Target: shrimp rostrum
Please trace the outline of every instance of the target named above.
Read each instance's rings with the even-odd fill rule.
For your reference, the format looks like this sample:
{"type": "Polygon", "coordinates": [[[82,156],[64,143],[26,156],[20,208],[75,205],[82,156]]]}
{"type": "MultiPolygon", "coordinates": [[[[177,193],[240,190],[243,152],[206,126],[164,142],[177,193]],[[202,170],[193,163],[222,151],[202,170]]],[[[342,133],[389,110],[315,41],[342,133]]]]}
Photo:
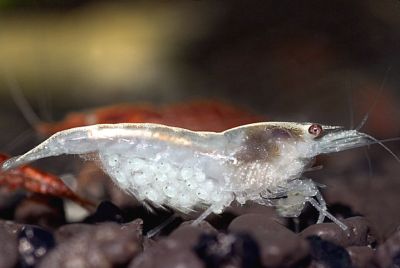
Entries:
{"type": "Polygon", "coordinates": [[[198,223],[212,213],[219,214],[234,201],[243,204],[247,201],[276,206],[278,211],[282,216],[291,217],[299,216],[307,201],[319,211],[318,224],[328,217],[343,229],[348,228],[330,214],[316,184],[302,174],[312,167],[316,155],[341,151],[377,142],[373,137],[355,130],[345,130],[339,127],[308,123],[264,122],[246,125],[220,132],[197,132],[184,129],[155,124],[105,124],[74,128],[58,132],[36,147],[24,154],[10,159],[2,165],[4,171],[38,159],[65,154],[77,154],[81,155],[97,153],[103,169],[121,189],[133,195],[140,201],[153,206],[166,206],[185,213],[200,209],[205,211],[194,221],[198,223]]]}

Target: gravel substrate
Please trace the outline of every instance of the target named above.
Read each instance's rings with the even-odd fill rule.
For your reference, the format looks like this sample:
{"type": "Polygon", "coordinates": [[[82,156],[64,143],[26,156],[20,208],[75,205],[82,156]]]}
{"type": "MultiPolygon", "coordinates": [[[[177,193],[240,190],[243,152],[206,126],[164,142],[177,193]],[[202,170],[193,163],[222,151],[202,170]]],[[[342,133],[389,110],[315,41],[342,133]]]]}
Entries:
{"type": "MultiPolygon", "coordinates": [[[[21,224],[12,221],[0,220],[0,259],[1,267],[185,267],[400,267],[400,227],[381,243],[371,224],[365,217],[357,216],[347,218],[343,221],[349,228],[348,233],[343,232],[338,226],[332,223],[314,224],[297,233],[287,227],[291,224],[282,224],[282,220],[278,221],[272,213],[249,213],[235,217],[226,227],[217,229],[207,222],[194,227],[189,220],[185,222],[175,220],[168,229],[174,229],[167,234],[165,230],[150,239],[143,235],[143,220],[139,218],[132,220],[122,217],[124,213],[110,203],[101,203],[96,212],[80,223],[61,224],[53,229],[37,225],[21,224]]],[[[220,225],[222,217],[210,219],[220,225]]],[[[39,211],[43,208],[32,206],[32,209],[39,211]]]]}

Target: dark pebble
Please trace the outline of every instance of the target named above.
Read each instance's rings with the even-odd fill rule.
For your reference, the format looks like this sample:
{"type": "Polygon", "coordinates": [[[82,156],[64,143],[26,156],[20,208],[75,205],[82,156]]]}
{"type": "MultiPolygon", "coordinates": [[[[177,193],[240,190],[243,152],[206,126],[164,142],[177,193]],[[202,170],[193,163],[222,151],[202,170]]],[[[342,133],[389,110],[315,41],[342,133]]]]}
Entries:
{"type": "Polygon", "coordinates": [[[51,233],[41,228],[33,226],[24,226],[21,230],[18,236],[18,249],[21,266],[26,267],[33,267],[54,247],[55,243],[53,236],[51,233]]]}
{"type": "Polygon", "coordinates": [[[352,264],[354,268],[359,268],[368,267],[368,264],[369,266],[374,255],[374,250],[367,246],[354,246],[346,248],[351,258],[352,264]]]}
{"type": "Polygon", "coordinates": [[[15,211],[14,218],[15,222],[20,222],[25,224],[36,225],[46,228],[54,229],[60,226],[65,223],[65,216],[62,199],[43,196],[41,195],[34,195],[30,197],[23,200],[17,207],[15,211]]]}
{"type": "Polygon", "coordinates": [[[183,223],[169,235],[169,238],[177,240],[185,247],[190,248],[194,247],[198,243],[199,239],[202,234],[214,234],[218,233],[218,231],[206,221],[203,221],[199,224],[195,226],[191,225],[192,221],[188,221],[183,223]]]}
{"type": "Polygon", "coordinates": [[[129,223],[121,225],[113,222],[103,223],[97,225],[86,231],[72,237],[59,244],[40,263],[38,267],[100,267],[117,267],[126,265],[137,255],[142,251],[142,222],[140,219],[129,223]]]}
{"type": "Polygon", "coordinates": [[[306,239],[309,241],[311,257],[313,262],[311,265],[312,267],[341,268],[348,268],[352,267],[351,259],[349,254],[346,249],[329,241],[321,239],[319,236],[310,236],[306,239]]]}
{"type": "Polygon", "coordinates": [[[5,268],[11,268],[16,266],[18,261],[18,248],[17,237],[16,233],[12,232],[5,224],[1,224],[4,222],[0,222],[0,241],[2,241],[0,244],[0,267],[5,268]]]}
{"type": "Polygon", "coordinates": [[[79,223],[73,223],[75,224],[70,224],[64,225],[57,229],[54,234],[57,244],[63,243],[65,241],[72,238],[73,237],[82,233],[89,232],[94,226],[95,225],[79,223]]]}
{"type": "Polygon", "coordinates": [[[143,251],[145,251],[150,248],[156,245],[157,243],[158,242],[154,240],[145,236],[143,236],[143,251]]]}
{"type": "Polygon", "coordinates": [[[318,236],[325,240],[332,242],[343,247],[358,246],[362,246],[373,245],[376,243],[375,232],[371,229],[369,221],[363,217],[357,216],[350,218],[346,219],[342,222],[348,226],[348,230],[344,231],[338,225],[334,223],[329,223],[315,224],[307,228],[300,233],[300,237],[301,236],[305,238],[309,236],[318,236]]]}
{"type": "Polygon", "coordinates": [[[240,268],[261,267],[260,252],[257,242],[248,234],[226,234],[221,233],[217,234],[204,234],[200,236],[198,244],[194,247],[197,254],[206,264],[208,268],[228,267],[231,268],[240,268]]]}
{"type": "Polygon", "coordinates": [[[260,248],[261,261],[264,266],[271,267],[285,267],[292,266],[304,260],[309,255],[309,247],[307,242],[285,227],[269,217],[261,214],[247,214],[238,217],[232,221],[228,229],[230,232],[237,233],[248,233],[256,240],[260,248]]]}
{"type": "Polygon", "coordinates": [[[5,220],[1,220],[0,218],[0,228],[2,228],[6,230],[8,232],[16,237],[17,237],[19,233],[24,226],[23,224],[18,223],[11,221],[5,220]]]}
{"type": "Polygon", "coordinates": [[[99,205],[94,213],[86,218],[84,221],[86,223],[94,223],[109,222],[113,222],[122,223],[126,221],[122,210],[112,203],[108,201],[104,201],[99,204],[99,205]]]}
{"type": "Polygon", "coordinates": [[[226,230],[233,219],[237,217],[237,215],[233,213],[228,211],[224,211],[223,213],[219,214],[214,214],[210,215],[207,219],[208,222],[217,229],[220,230],[226,230]]]}
{"type": "Polygon", "coordinates": [[[157,268],[161,267],[166,268],[201,268],[205,267],[203,263],[197,256],[194,251],[184,246],[178,241],[174,239],[167,238],[160,241],[153,246],[149,248],[133,260],[128,267],[131,268],[157,268]]]}
{"type": "Polygon", "coordinates": [[[400,267],[400,230],[399,230],[389,237],[383,244],[378,247],[375,253],[375,255],[373,259],[373,263],[378,267],[392,267],[396,268],[400,267]]]}

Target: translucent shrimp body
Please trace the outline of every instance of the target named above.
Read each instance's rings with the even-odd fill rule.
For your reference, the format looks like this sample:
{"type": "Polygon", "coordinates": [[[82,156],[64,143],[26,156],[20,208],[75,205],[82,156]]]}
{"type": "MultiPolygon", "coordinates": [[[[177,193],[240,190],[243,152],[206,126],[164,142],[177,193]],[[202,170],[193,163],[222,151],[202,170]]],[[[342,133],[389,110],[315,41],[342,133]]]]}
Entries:
{"type": "Polygon", "coordinates": [[[315,155],[340,151],[364,145],[370,142],[365,134],[353,130],[345,131],[340,128],[307,123],[265,122],[241,126],[220,133],[210,132],[196,132],[183,129],[154,124],[115,124],[97,125],[75,128],[59,132],[25,154],[6,161],[2,168],[6,170],[42,158],[64,154],[80,154],[97,153],[102,167],[120,188],[134,195],[138,200],[157,206],[168,206],[186,213],[199,208],[206,209],[196,222],[202,220],[211,213],[220,213],[235,200],[242,204],[249,200],[268,205],[275,205],[283,216],[299,216],[306,202],[309,202],[320,211],[319,223],[326,215],[345,229],[346,227],[326,211],[326,206],[313,180],[302,178],[303,171],[311,167],[315,155]]]}

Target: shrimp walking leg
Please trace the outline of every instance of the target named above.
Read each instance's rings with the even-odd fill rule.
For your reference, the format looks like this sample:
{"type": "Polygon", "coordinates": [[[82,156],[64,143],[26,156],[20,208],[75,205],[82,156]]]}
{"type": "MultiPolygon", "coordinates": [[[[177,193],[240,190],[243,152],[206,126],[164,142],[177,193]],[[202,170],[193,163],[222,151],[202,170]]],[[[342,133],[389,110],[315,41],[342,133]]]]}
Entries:
{"type": "Polygon", "coordinates": [[[163,222],[159,225],[147,232],[146,237],[150,239],[151,238],[160,233],[163,229],[174,221],[174,220],[178,217],[174,214],[169,217],[163,222]]]}
{"type": "MultiPolygon", "coordinates": [[[[316,197],[316,198],[322,209],[322,210],[326,212],[327,210],[327,206],[325,201],[321,193],[318,190],[318,192],[315,197],[316,197]]],[[[323,222],[325,218],[325,214],[320,212],[319,215],[317,222],[317,224],[323,222]]]]}
{"type": "Polygon", "coordinates": [[[318,210],[320,214],[322,214],[326,217],[333,221],[335,223],[342,229],[345,231],[349,228],[343,223],[336,218],[320,205],[313,197],[310,197],[306,199],[314,208],[318,210]]]}
{"type": "Polygon", "coordinates": [[[192,225],[197,225],[202,221],[206,219],[214,210],[214,208],[215,207],[211,206],[207,208],[197,219],[193,221],[192,225]]]}

